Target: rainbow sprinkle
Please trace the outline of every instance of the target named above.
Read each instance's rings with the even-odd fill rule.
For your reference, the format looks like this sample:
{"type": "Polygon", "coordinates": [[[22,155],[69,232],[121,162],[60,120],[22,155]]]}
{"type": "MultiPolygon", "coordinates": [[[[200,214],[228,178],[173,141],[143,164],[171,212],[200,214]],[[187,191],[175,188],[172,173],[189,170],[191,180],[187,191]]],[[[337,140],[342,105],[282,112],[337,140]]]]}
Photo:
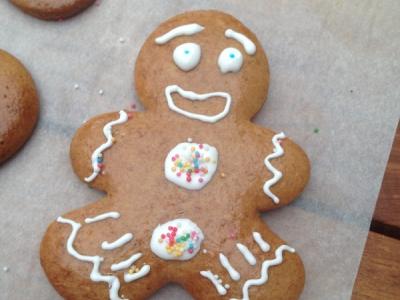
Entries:
{"type": "Polygon", "coordinates": [[[165,249],[167,253],[175,257],[183,256],[186,250],[190,254],[194,253],[195,249],[197,249],[199,245],[198,244],[200,240],[200,236],[199,232],[192,230],[193,231],[182,230],[180,222],[175,226],[168,226],[168,232],[161,234],[158,241],[160,244],[165,243],[165,249]]]}
{"type": "Polygon", "coordinates": [[[190,151],[190,156],[186,158],[181,157],[178,153],[174,154],[171,159],[172,163],[171,171],[177,174],[175,176],[181,177],[182,175],[186,176],[186,180],[189,184],[192,180],[192,173],[199,175],[201,177],[197,180],[201,183],[205,180],[202,177],[207,175],[209,171],[206,164],[210,162],[211,158],[205,155],[203,151],[198,151],[203,149],[208,152],[208,147],[204,148],[203,144],[197,144],[199,145],[192,144],[190,151]]]}

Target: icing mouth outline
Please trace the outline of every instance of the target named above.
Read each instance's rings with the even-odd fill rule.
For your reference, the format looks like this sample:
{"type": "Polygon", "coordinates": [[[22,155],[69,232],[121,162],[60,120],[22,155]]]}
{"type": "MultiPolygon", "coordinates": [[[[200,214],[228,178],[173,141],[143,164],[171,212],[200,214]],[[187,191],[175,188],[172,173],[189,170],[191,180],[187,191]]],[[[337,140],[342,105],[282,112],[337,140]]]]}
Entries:
{"type": "Polygon", "coordinates": [[[165,95],[168,105],[171,110],[176,112],[186,117],[204,122],[215,123],[219,121],[225,117],[229,113],[232,101],[230,94],[225,92],[215,92],[200,94],[190,91],[183,90],[180,86],[176,85],[170,85],[165,88],[165,95]],[[178,93],[179,95],[187,100],[196,101],[205,101],[213,97],[220,97],[225,98],[226,102],[225,106],[222,112],[215,115],[206,115],[194,113],[190,112],[178,107],[174,102],[172,95],[174,93],[178,93]]]}

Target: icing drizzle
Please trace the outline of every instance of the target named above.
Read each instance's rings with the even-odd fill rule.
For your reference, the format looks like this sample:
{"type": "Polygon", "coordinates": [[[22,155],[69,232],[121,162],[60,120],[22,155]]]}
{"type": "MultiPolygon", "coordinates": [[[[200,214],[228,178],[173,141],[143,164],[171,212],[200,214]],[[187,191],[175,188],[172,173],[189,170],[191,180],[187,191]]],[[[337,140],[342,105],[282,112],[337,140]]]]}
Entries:
{"type": "Polygon", "coordinates": [[[255,264],[256,266],[256,259],[252,253],[249,250],[246,246],[240,243],[237,243],[236,245],[238,249],[244,257],[249,264],[254,266],[255,264]]]}
{"type": "Polygon", "coordinates": [[[218,294],[222,296],[222,295],[226,295],[227,291],[225,287],[221,284],[217,278],[218,278],[218,276],[213,274],[210,270],[206,270],[208,271],[200,271],[200,274],[204,277],[210,280],[217,290],[218,294]]]}
{"type": "Polygon", "coordinates": [[[267,181],[265,183],[263,187],[264,193],[270,197],[276,205],[279,203],[279,198],[274,194],[270,191],[270,187],[278,182],[282,177],[282,173],[274,167],[272,165],[270,162],[271,159],[274,159],[279,157],[283,155],[284,151],[280,144],[280,140],[286,138],[285,134],[282,131],[281,133],[274,135],[272,139],[272,142],[274,146],[273,153],[269,154],[265,159],[264,161],[265,165],[269,171],[273,174],[273,177],[267,181]]]}
{"type": "Polygon", "coordinates": [[[227,29],[225,32],[225,36],[228,38],[230,38],[234,39],[243,45],[243,46],[245,50],[248,55],[254,55],[256,52],[256,45],[247,37],[243,34],[235,31],[231,29],[227,29]]]}
{"type": "Polygon", "coordinates": [[[227,271],[232,279],[233,280],[237,281],[240,280],[240,275],[232,266],[227,258],[224,254],[220,253],[219,255],[219,259],[221,264],[227,271]]]}
{"type": "Polygon", "coordinates": [[[116,212],[108,212],[99,215],[92,218],[87,218],[85,219],[85,223],[89,224],[92,223],[104,220],[108,218],[117,219],[120,217],[120,213],[116,212]]]}
{"type": "Polygon", "coordinates": [[[115,264],[112,264],[111,266],[111,270],[114,271],[119,271],[128,268],[139,259],[142,257],[142,253],[137,253],[135,254],[134,254],[128,259],[115,264]]]}
{"type": "Polygon", "coordinates": [[[157,44],[162,45],[179,36],[190,36],[200,32],[204,30],[204,27],[196,23],[191,23],[193,24],[188,24],[176,27],[163,35],[156,38],[155,41],[157,44]]]}
{"type": "MultiPolygon", "coordinates": [[[[296,250],[286,245],[281,245],[276,249],[275,254],[275,258],[271,260],[265,260],[262,264],[260,275],[260,278],[256,279],[251,279],[246,281],[242,288],[243,296],[242,300],[249,300],[249,288],[252,286],[259,286],[265,284],[268,280],[268,273],[269,267],[278,265],[282,263],[283,261],[283,251],[287,251],[292,253],[296,252],[294,251],[296,250]]],[[[235,299],[230,299],[233,300],[235,299]]]]}
{"type": "Polygon", "coordinates": [[[101,170],[101,167],[99,165],[102,161],[102,152],[111,147],[113,143],[112,128],[115,125],[121,124],[127,121],[128,120],[128,116],[126,112],[124,111],[120,111],[119,114],[119,119],[110,122],[105,125],[103,129],[103,133],[107,140],[107,141],[97,148],[93,153],[91,157],[93,171],[91,175],[83,179],[87,182],[91,182],[97,177],[101,170]]]}
{"type": "Polygon", "coordinates": [[[118,239],[115,241],[110,243],[106,241],[103,241],[101,245],[101,248],[104,250],[113,250],[122,246],[130,241],[133,237],[132,233],[126,233],[126,234],[122,236],[118,239]]]}
{"type": "Polygon", "coordinates": [[[100,272],[100,265],[104,258],[99,256],[88,256],[82,255],[75,250],[73,246],[74,241],[81,226],[81,224],[65,218],[59,217],[57,220],[57,222],[71,225],[72,231],[67,241],[67,250],[69,254],[80,261],[89,262],[93,264],[93,267],[90,275],[90,279],[95,282],[106,282],[109,287],[109,296],[110,300],[124,300],[118,296],[120,285],[118,277],[110,275],[102,275],[100,272]]]}
{"type": "Polygon", "coordinates": [[[168,85],[165,90],[165,94],[169,108],[174,111],[180,114],[189,118],[201,121],[210,123],[214,123],[220,120],[226,116],[229,112],[231,104],[231,98],[230,94],[223,92],[215,92],[203,94],[198,94],[194,92],[184,90],[177,85],[168,85]],[[180,108],[176,106],[173,100],[171,94],[173,93],[177,93],[181,96],[187,99],[194,101],[203,101],[208,99],[212,97],[221,97],[226,99],[226,104],[222,112],[218,114],[211,116],[200,114],[193,113],[180,108]]]}
{"type": "Polygon", "coordinates": [[[255,241],[259,246],[263,252],[268,252],[270,249],[270,245],[262,238],[261,234],[257,232],[253,232],[253,238],[255,241]]]}
{"type": "Polygon", "coordinates": [[[134,273],[130,274],[131,273],[125,273],[124,276],[124,281],[128,283],[134,281],[143,277],[147,275],[150,271],[150,269],[151,269],[149,265],[143,265],[139,272],[134,273]]]}

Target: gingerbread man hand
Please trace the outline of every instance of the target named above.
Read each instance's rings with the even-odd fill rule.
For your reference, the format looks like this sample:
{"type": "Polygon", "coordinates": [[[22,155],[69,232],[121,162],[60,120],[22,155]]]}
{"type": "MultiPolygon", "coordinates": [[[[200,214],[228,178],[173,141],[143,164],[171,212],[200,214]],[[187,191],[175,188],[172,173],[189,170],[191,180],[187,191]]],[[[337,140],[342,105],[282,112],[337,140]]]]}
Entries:
{"type": "Polygon", "coordinates": [[[304,284],[304,269],[296,251],[268,229],[259,213],[290,203],[301,193],[309,178],[309,162],[303,151],[283,134],[255,126],[250,120],[262,106],[267,95],[269,81],[268,62],[261,45],[253,33],[232,16],[217,11],[196,11],[179,15],[160,25],[146,41],[138,57],[135,72],[135,83],[139,97],[146,108],[145,112],[124,112],[105,114],[88,121],[77,133],[71,145],[71,159],[75,171],[82,180],[108,194],[104,199],[69,213],[59,218],[49,226],[41,246],[41,262],[50,282],[65,299],[145,299],[169,282],[179,283],[196,299],[298,299],[304,284]]]}

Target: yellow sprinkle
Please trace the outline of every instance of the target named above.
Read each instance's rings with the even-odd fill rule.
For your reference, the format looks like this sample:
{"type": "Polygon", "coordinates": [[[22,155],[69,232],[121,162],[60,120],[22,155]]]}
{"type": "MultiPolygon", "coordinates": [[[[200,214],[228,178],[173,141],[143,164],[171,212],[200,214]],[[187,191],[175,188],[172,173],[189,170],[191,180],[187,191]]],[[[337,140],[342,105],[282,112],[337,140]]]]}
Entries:
{"type": "Polygon", "coordinates": [[[205,159],[206,162],[209,162],[210,160],[209,156],[208,158],[207,156],[205,159]]]}

